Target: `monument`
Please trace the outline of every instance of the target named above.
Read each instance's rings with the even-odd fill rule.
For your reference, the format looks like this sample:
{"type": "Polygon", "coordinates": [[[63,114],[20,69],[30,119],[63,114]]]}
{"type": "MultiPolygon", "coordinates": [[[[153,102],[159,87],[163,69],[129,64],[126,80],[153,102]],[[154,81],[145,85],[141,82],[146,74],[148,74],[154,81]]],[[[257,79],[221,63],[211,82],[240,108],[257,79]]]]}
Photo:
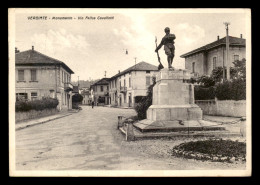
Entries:
{"type": "MultiPolygon", "coordinates": [[[[202,111],[200,107],[194,103],[194,88],[193,84],[188,83],[191,76],[191,73],[187,70],[178,70],[172,68],[172,64],[174,56],[174,44],[173,40],[176,38],[174,34],[170,34],[170,28],[165,28],[166,35],[162,40],[160,44],[155,51],[156,52],[164,45],[165,52],[167,56],[168,64],[168,69],[161,69],[156,77],[156,83],[153,89],[153,95],[152,104],[147,111],[147,119],[139,121],[134,123],[134,127],[143,132],[154,131],[180,131],[190,129],[195,131],[203,130],[205,127],[201,124],[202,116],[202,111]]],[[[210,130],[216,129],[216,127],[211,127],[210,130]]]]}

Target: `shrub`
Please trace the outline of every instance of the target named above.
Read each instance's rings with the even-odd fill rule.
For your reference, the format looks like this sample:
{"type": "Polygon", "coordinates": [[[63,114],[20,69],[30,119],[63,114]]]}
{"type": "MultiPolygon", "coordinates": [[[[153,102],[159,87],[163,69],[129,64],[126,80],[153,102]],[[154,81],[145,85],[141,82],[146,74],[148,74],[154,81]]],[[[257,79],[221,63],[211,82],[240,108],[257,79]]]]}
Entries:
{"type": "Polygon", "coordinates": [[[153,79],[153,84],[149,86],[147,92],[147,96],[142,97],[140,101],[135,107],[135,111],[137,112],[137,116],[139,120],[144,119],[146,119],[146,112],[151,105],[152,105],[153,89],[154,85],[156,84],[155,79],[154,77],[153,79]]]}
{"type": "Polygon", "coordinates": [[[206,88],[201,86],[194,86],[194,96],[195,100],[208,100],[215,99],[215,89],[214,87],[210,87],[206,88]]]}
{"type": "Polygon", "coordinates": [[[82,102],[83,98],[83,96],[79,94],[76,94],[72,96],[72,102],[78,102],[78,103],[82,102]]]}
{"type": "Polygon", "coordinates": [[[235,79],[231,81],[226,81],[222,83],[217,84],[216,87],[216,95],[217,99],[222,100],[245,100],[246,98],[246,81],[242,79],[235,79]]]}
{"type": "Polygon", "coordinates": [[[198,83],[202,86],[206,88],[209,87],[216,85],[215,84],[215,80],[211,77],[204,75],[202,76],[197,79],[197,83],[198,83]]]}
{"type": "Polygon", "coordinates": [[[16,101],[15,107],[15,111],[18,112],[24,112],[28,111],[33,110],[39,111],[40,110],[56,108],[58,104],[59,103],[57,99],[47,97],[49,98],[42,98],[41,100],[27,101],[23,100],[19,101],[16,101]]]}

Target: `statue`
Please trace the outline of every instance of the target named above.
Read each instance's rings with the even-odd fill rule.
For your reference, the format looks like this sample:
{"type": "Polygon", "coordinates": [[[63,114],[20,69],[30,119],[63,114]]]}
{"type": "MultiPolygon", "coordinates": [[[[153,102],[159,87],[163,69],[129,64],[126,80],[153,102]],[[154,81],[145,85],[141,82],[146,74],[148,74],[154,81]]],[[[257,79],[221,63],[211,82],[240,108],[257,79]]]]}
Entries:
{"type": "Polygon", "coordinates": [[[175,52],[174,41],[176,39],[175,35],[170,33],[170,28],[168,27],[166,27],[164,31],[165,31],[166,35],[163,37],[161,42],[157,48],[156,48],[155,52],[159,53],[158,52],[158,50],[164,45],[165,54],[167,55],[168,65],[169,70],[173,70],[172,64],[174,56],[175,56],[175,52]]]}

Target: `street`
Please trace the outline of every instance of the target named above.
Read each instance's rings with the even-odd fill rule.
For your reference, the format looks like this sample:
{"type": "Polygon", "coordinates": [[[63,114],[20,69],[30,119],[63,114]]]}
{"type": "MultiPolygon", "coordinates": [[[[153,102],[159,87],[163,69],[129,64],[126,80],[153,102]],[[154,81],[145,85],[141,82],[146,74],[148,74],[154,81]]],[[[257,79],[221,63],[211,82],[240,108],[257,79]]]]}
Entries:
{"type": "Polygon", "coordinates": [[[121,115],[126,117],[136,115],[134,109],[125,109],[102,107],[94,107],[94,110],[89,106],[82,106],[82,110],[69,116],[31,127],[16,131],[16,170],[131,170],[174,170],[197,169],[245,169],[245,164],[235,163],[205,162],[188,159],[176,158],[170,155],[169,151],[172,147],[185,141],[190,141],[191,138],[171,140],[167,139],[147,140],[134,141],[130,142],[125,141],[125,137],[117,128],[117,116],[121,115]]]}

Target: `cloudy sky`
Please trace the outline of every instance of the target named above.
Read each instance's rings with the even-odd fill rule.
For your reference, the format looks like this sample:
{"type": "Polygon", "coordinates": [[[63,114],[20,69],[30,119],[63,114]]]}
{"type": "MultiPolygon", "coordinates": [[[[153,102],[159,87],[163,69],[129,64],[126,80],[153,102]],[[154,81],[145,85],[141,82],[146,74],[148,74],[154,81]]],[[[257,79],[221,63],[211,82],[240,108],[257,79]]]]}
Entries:
{"type": "MultiPolygon", "coordinates": [[[[233,13],[217,13],[203,12],[191,13],[172,10],[165,12],[145,12],[140,9],[137,11],[104,12],[95,13],[92,11],[85,10],[80,13],[43,13],[43,11],[39,11],[32,13],[16,13],[15,20],[15,46],[21,51],[29,50],[33,44],[35,50],[64,62],[76,73],[72,75],[73,82],[78,79],[83,80],[96,79],[104,77],[104,71],[107,71],[107,78],[115,75],[119,70],[121,71],[135,64],[135,56],[137,63],[144,61],[158,66],[157,56],[155,52],[155,36],[157,36],[159,43],[164,35],[164,27],[170,27],[172,33],[176,34],[175,47],[175,55],[173,66],[177,68],[184,68],[184,59],[180,58],[180,55],[207,44],[216,40],[218,35],[222,38],[226,34],[223,22],[230,22],[229,33],[231,36],[240,37],[241,33],[245,39],[246,35],[246,14],[240,11],[233,13]],[[47,16],[48,20],[28,20],[28,16],[47,16]],[[97,20],[98,16],[114,16],[114,19],[108,20],[97,20]],[[56,17],[73,17],[73,20],[53,20],[54,15],[56,17]],[[84,19],[87,16],[96,17],[95,20],[84,19]],[[83,21],[78,19],[79,16],[84,17],[83,21]],[[128,55],[124,54],[126,49],[128,50],[128,55]]],[[[167,60],[162,47],[159,53],[164,66],[167,66],[167,60]]]]}

